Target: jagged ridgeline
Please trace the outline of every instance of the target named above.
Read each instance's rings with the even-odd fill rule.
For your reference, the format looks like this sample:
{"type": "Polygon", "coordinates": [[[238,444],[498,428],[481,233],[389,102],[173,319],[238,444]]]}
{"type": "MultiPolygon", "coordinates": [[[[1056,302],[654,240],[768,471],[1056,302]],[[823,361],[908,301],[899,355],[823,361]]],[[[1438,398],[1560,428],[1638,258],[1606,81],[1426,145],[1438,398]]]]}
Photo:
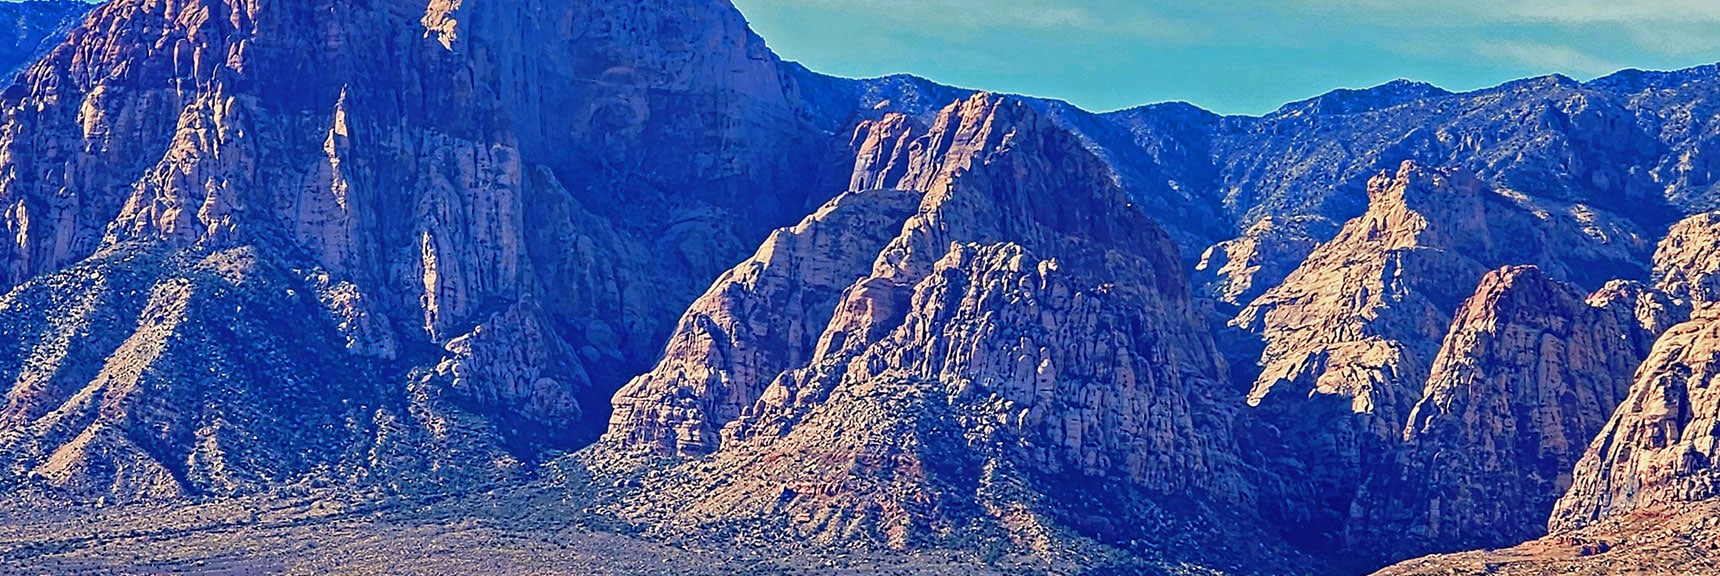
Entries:
{"type": "Polygon", "coordinates": [[[95,318],[102,322],[13,343],[3,446],[11,472],[33,487],[83,496],[225,495],[260,490],[308,473],[397,484],[396,475],[482,482],[527,474],[536,461],[585,444],[601,429],[610,393],[652,358],[662,334],[687,302],[775,227],[830,197],[817,194],[824,139],[786,72],[725,2],[676,10],[605,3],[482,3],[338,2],[119,1],[102,5],[5,92],[4,219],[0,282],[19,288],[2,314],[17,331],[41,331],[40,318],[95,318]],[[251,345],[220,368],[203,338],[251,345]],[[169,361],[131,352],[128,341],[186,353],[169,361]],[[211,311],[178,325],[162,318],[163,306],[211,311]],[[84,276],[108,284],[115,297],[82,297],[84,276]],[[329,432],[330,438],[300,446],[291,439],[296,428],[329,432]],[[315,410],[277,403],[285,396],[317,399],[315,410]],[[243,264],[210,263],[242,254],[243,264]],[[198,473],[210,461],[225,473],[198,473]]]}
{"type": "MultiPolygon", "coordinates": [[[[941,545],[1037,549],[1049,556],[1092,552],[1063,550],[1078,534],[1102,542],[1135,544],[1145,560],[1257,569],[1287,560],[1252,549],[1265,534],[1251,513],[1254,498],[1230,431],[1235,408],[1226,406],[1224,366],[1191,300],[1176,247],[1118,188],[1107,168],[1072,135],[1015,99],[982,94],[946,108],[925,128],[899,115],[868,124],[853,179],[880,189],[845,194],[795,228],[781,232],[753,259],[732,270],[684,317],[662,364],[621,391],[604,450],[713,455],[650,477],[638,494],[620,501],[616,513],[681,526],[761,525],[826,544],[865,539],[899,548],[941,545]],[[877,235],[851,235],[844,227],[875,221],[877,235]],[[831,262],[831,268],[807,268],[801,262],[831,262]]],[[[631,462],[604,463],[626,474],[631,462]]]]}
{"type": "Polygon", "coordinates": [[[978,566],[1095,573],[1355,574],[1424,554],[1506,546],[1560,531],[1546,547],[1662,509],[1696,510],[1714,497],[1711,350],[1720,193],[1720,67],[1619,74],[1585,83],[1553,75],[1463,94],[1407,81],[1327,94],[1260,117],[1224,117],[1181,103],[1094,114],[1061,102],[959,90],[912,77],[842,80],[778,59],[728,1],[115,0],[95,6],[65,2],[1,3],[0,67],[19,70],[0,93],[0,486],[10,501],[177,507],[311,490],[380,506],[406,495],[486,499],[492,487],[540,493],[648,539],[738,548],[962,553],[978,566]]]}

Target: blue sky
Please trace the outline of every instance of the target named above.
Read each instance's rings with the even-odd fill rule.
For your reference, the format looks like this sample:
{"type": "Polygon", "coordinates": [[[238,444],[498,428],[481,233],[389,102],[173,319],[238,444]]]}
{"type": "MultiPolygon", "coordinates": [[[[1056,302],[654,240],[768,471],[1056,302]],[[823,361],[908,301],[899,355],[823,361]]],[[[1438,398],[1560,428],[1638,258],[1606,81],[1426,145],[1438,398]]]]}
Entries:
{"type": "Polygon", "coordinates": [[[1334,88],[1371,86],[1397,78],[1424,80],[1455,90],[1474,89],[1517,78],[1557,72],[1587,80],[1622,68],[1671,69],[1720,62],[1720,0],[733,0],[780,55],[824,72],[847,76],[873,76],[904,71],[960,86],[1067,99],[1095,111],[1182,99],[1220,112],[1257,114],[1334,88]]]}

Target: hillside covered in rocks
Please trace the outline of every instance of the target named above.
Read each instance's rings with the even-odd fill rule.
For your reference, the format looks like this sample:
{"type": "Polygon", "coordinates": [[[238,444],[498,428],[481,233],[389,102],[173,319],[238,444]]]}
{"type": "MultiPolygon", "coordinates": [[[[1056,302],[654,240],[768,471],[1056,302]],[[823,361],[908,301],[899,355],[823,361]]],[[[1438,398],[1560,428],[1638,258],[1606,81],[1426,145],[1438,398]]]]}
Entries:
{"type": "MultiPolygon", "coordinates": [[[[1410,81],[1327,94],[1259,117],[1221,116],[1181,103],[1094,114],[1062,102],[958,89],[907,76],[855,80],[825,76],[777,57],[727,0],[613,2],[114,0],[91,8],[53,2],[10,5],[19,71],[0,96],[0,494],[19,521],[0,521],[0,562],[103,567],[102,550],[128,550],[147,509],[188,527],[159,537],[239,544],[273,567],[288,556],[250,543],[328,523],[328,550],[353,550],[379,525],[430,538],[472,521],[488,523],[455,557],[552,525],[582,559],[598,572],[641,573],[620,551],[649,550],[676,561],[714,550],[734,563],[794,571],[848,552],[901,568],[1095,574],[1299,574],[1438,573],[1509,553],[1513,571],[1580,565],[1614,550],[1662,557],[1641,565],[1673,569],[1719,553],[1698,515],[1716,504],[1715,304],[1720,296],[1720,67],[1618,74],[1585,83],[1554,75],[1461,94],[1410,81]],[[1664,557],[1666,538],[1685,538],[1692,557],[1664,557]]],[[[163,567],[206,558],[154,558],[163,567]]]]}

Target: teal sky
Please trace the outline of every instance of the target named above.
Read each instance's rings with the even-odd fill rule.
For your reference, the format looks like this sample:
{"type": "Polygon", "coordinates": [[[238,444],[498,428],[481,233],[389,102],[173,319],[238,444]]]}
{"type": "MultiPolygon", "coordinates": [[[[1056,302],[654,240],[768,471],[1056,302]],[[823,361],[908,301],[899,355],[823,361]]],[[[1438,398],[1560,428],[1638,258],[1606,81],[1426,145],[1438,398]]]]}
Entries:
{"type": "Polygon", "coordinates": [[[903,71],[958,86],[1065,99],[1099,111],[1180,99],[1223,113],[1258,114],[1335,88],[1373,86],[1399,77],[1427,81],[1454,90],[1476,89],[1523,77],[1560,73],[1586,80],[1624,68],[1673,69],[1720,62],[1720,0],[733,0],[778,53],[822,72],[846,76],[875,76],[903,71]]]}

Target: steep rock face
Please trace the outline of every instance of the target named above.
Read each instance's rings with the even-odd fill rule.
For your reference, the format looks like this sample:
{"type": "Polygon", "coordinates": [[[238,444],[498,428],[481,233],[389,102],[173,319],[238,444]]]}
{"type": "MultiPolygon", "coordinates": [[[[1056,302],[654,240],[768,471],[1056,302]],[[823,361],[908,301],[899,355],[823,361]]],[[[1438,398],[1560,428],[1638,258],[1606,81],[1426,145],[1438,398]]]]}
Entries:
{"type": "Polygon", "coordinates": [[[1712,214],[1694,216],[1673,227],[1654,255],[1659,288],[1672,303],[1638,310],[1645,323],[1661,324],[1689,319],[1666,331],[1636,375],[1628,397],[1576,466],[1573,486],[1559,502],[1548,525],[1554,533],[1575,530],[1606,519],[1676,503],[1691,502],[1716,496],[1712,469],[1713,420],[1720,418],[1714,400],[1706,395],[1719,340],[1713,295],[1714,254],[1720,247],[1712,214]]]}
{"type": "MultiPolygon", "coordinates": [[[[1083,287],[1078,272],[1065,270],[1063,260],[1042,260],[1015,244],[993,245],[969,244],[955,247],[892,308],[855,301],[881,295],[852,292],[832,322],[811,370],[787,375],[767,390],[758,414],[733,430],[740,439],[793,433],[804,411],[826,403],[825,397],[844,386],[893,376],[936,387],[955,403],[987,405],[1003,430],[1028,436],[1025,458],[1036,470],[1128,479],[1171,493],[1208,489],[1238,499],[1246,490],[1233,475],[1220,431],[1196,428],[1197,419],[1223,421],[1201,404],[1205,399],[1172,383],[1216,383],[1174,348],[1152,349],[1136,342],[1131,323],[1096,287],[1083,287]],[[882,336],[876,342],[853,342],[870,332],[882,336]],[[1224,483],[1194,483],[1216,474],[1224,483]],[[1192,370],[1186,374],[1164,375],[1160,370],[1192,370]],[[1161,359],[1169,366],[1157,367],[1148,362],[1161,359]]],[[[1211,370],[1212,359],[1195,357],[1211,370]]]]}
{"type": "Polygon", "coordinates": [[[854,162],[847,175],[849,190],[885,189],[905,182],[910,167],[906,164],[915,159],[913,148],[924,134],[925,129],[911,117],[903,114],[891,114],[874,121],[863,121],[856,126],[850,144],[854,152],[854,162]]]}
{"type": "MultiPolygon", "coordinates": [[[[1334,240],[1319,247],[1286,281],[1245,308],[1233,323],[1262,337],[1261,370],[1248,397],[1273,442],[1283,441],[1298,461],[1267,464],[1283,475],[1284,508],[1275,512],[1296,523],[1311,523],[1329,532],[1305,530],[1303,536],[1326,534],[1335,541],[1352,514],[1352,499],[1371,470],[1391,461],[1458,307],[1490,268],[1510,264],[1535,264],[1552,276],[1597,286],[1616,275],[1645,276],[1640,266],[1647,243],[1628,225],[1578,206],[1556,211],[1528,197],[1492,189],[1462,170],[1432,170],[1411,162],[1372,181],[1368,213],[1348,223],[1334,240]]],[[[1327,547],[1341,544],[1315,538],[1313,545],[1327,547]]]]}
{"type": "Polygon", "coordinates": [[[1263,405],[1272,394],[1339,396],[1358,414],[1374,414],[1385,424],[1377,432],[1395,434],[1418,393],[1435,350],[1450,324],[1451,314],[1492,264],[1512,262],[1537,264],[1554,276],[1597,286],[1620,272],[1643,276],[1639,263],[1646,241],[1627,225],[1589,216],[1610,230],[1590,236],[1576,217],[1552,215],[1519,197],[1498,193],[1462,171],[1438,171],[1407,162],[1395,175],[1378,177],[1370,186],[1371,206],[1367,214],[1347,224],[1336,240],[1321,246],[1285,283],[1254,302],[1237,317],[1236,324],[1261,333],[1268,344],[1250,404],[1263,405]]]}
{"type": "MultiPolygon", "coordinates": [[[[1432,557],[1404,565],[1404,570],[1447,570],[1485,560],[1489,569],[1511,573],[1580,568],[1600,572],[1649,566],[1693,568],[1698,557],[1680,556],[1681,551],[1705,546],[1703,537],[1688,535],[1667,518],[1701,515],[1702,500],[1714,497],[1702,447],[1712,445],[1703,406],[1713,404],[1702,397],[1707,362],[1714,356],[1714,313],[1706,299],[1711,254],[1716,246],[1709,216],[1695,216],[1673,227],[1655,255],[1658,290],[1630,282],[1613,282],[1589,298],[1589,306],[1609,312],[1614,320],[1577,315],[1587,328],[1635,324],[1632,334],[1618,337],[1616,343],[1650,351],[1629,381],[1616,374],[1608,380],[1634,382],[1626,395],[1568,475],[1560,475],[1558,485],[1570,484],[1554,505],[1547,525],[1553,535],[1498,554],[1475,553],[1462,557],[1432,557]]],[[[1502,442],[1494,441],[1491,449],[1450,450],[1446,462],[1474,461],[1468,454],[1486,454],[1487,470],[1531,460],[1522,456],[1509,459],[1498,454],[1502,442]]],[[[1490,486],[1490,493],[1530,487],[1519,479],[1538,476],[1517,474],[1519,482],[1466,480],[1471,492],[1490,486]]],[[[1562,368],[1569,374],[1600,366],[1574,357],[1560,363],[1542,363],[1542,370],[1562,368]]],[[[1517,403],[1545,413],[1547,406],[1561,406],[1557,418],[1537,418],[1537,422],[1566,421],[1578,412],[1563,409],[1564,403],[1549,401],[1532,404],[1517,403]]],[[[1471,546],[1496,546],[1498,541],[1459,538],[1471,546]]],[[[1509,510],[1495,510],[1493,524],[1510,519],[1509,510]]],[[[1442,506],[1448,516],[1458,519],[1473,516],[1442,506]]],[[[1501,498],[1471,498],[1471,503],[1494,503],[1501,498]]],[[[1453,470],[1475,470],[1476,466],[1441,466],[1453,470]]],[[[1578,348],[1564,345],[1566,355],[1578,348]]],[[[1474,525],[1469,530],[1494,531],[1474,525]]],[[[1698,522],[1698,534],[1708,526],[1698,522]]],[[[1472,505],[1461,509],[1486,510],[1472,505]]]]}
{"type": "Polygon", "coordinates": [[[724,275],[683,317],[660,362],[653,371],[634,379],[616,395],[609,441],[652,446],[670,453],[703,454],[717,450],[720,428],[757,402],[767,384],[783,371],[806,364],[844,289],[869,273],[873,259],[919,205],[919,194],[907,191],[872,190],[841,195],[797,226],[774,233],[754,257],[724,275]]]}
{"type": "Polygon", "coordinates": [[[1672,327],[1689,319],[1691,308],[1688,302],[1681,300],[1641,282],[1618,280],[1608,283],[1587,299],[1591,306],[1608,309],[1623,317],[1634,319],[1637,330],[1631,332],[1636,347],[1646,353],[1658,338],[1672,327]]]}
{"type": "MultiPolygon", "coordinates": [[[[324,382],[324,401],[389,407],[331,427],[358,433],[311,446],[285,443],[270,457],[240,458],[248,442],[214,442],[200,429],[161,438],[162,446],[111,450],[137,469],[175,469],[194,445],[267,470],[231,481],[173,472],[180,494],[219,493],[258,488],[313,469],[360,477],[392,467],[449,475],[463,465],[512,470],[547,451],[577,447],[601,429],[608,395],[632,369],[645,365],[676,314],[748,247],[823,200],[811,185],[825,147],[799,101],[799,88],[726,0],[682,4],[574,2],[243,2],[235,0],[118,0],[97,7],[87,22],[0,95],[0,264],[0,286],[20,286],[121,245],[165,251],[163,275],[196,275],[202,258],[242,250],[293,292],[261,290],[244,309],[269,318],[315,305],[302,321],[245,329],[277,335],[291,325],[309,341],[335,343],[341,354],[287,354],[283,370],[324,382]]],[[[10,414],[0,434],[21,433],[36,439],[10,447],[20,461],[42,462],[77,436],[30,433],[69,399],[55,391],[92,385],[70,359],[51,358],[46,368],[73,379],[51,387],[9,381],[8,402],[43,408],[10,414]]],[[[218,399],[173,391],[168,379],[157,412],[114,403],[112,418],[140,428],[169,427],[169,415],[225,410],[218,399]]],[[[250,350],[208,383],[242,398],[274,389],[244,362],[273,356],[250,350]]],[[[59,484],[109,484],[95,466],[56,469],[59,484]]],[[[130,318],[135,312],[103,299],[96,315],[130,318]]],[[[42,296],[59,315],[77,313],[68,296],[42,296]]],[[[130,495],[166,495],[167,489],[139,488],[130,495]]],[[[118,290],[150,290],[148,278],[118,290]]],[[[257,335],[257,345],[285,344],[257,335]]]]}
{"type": "Polygon", "coordinates": [[[1657,274],[1657,288],[1667,294],[1698,306],[1720,302],[1720,252],[1715,249],[1720,243],[1720,213],[1705,213],[1685,220],[1675,225],[1660,245],[1654,257],[1657,274]]]}
{"type": "Polygon", "coordinates": [[[1573,486],[1556,507],[1549,527],[1555,533],[1576,529],[1610,517],[1671,504],[1699,501],[1716,496],[1720,477],[1712,465],[1715,457],[1713,431],[1720,416],[1720,400],[1712,393],[1716,352],[1720,347],[1720,313],[1711,307],[1695,312],[1692,321],[1674,327],[1661,338],[1639,372],[1628,397],[1576,467],[1573,486]]]}
{"type": "MultiPolygon", "coordinates": [[[[1252,501],[1228,432],[1230,413],[1216,400],[1224,368],[1190,301],[1174,243],[1123,196],[1108,171],[1077,140],[1018,101],[983,94],[950,107],[911,146],[890,145],[907,157],[861,164],[892,167],[866,183],[925,191],[917,212],[878,255],[868,275],[847,287],[807,361],[775,378],[755,405],[724,427],[721,449],[709,460],[681,465],[628,500],[626,513],[646,517],[661,514],[692,524],[762,522],[825,541],[868,540],[903,547],[987,539],[1046,547],[1065,528],[1105,541],[1161,536],[1160,543],[1180,542],[1172,510],[1152,504],[1158,497],[1235,505],[1252,501]],[[1087,497],[1049,496],[1049,485],[1087,497]]],[[[1224,548],[1228,542],[1188,542],[1192,549],[1224,548]]]]}
{"type": "MultiPolygon", "coordinates": [[[[1046,343],[1018,342],[1007,329],[989,337],[988,323],[1010,323],[1011,317],[998,311],[991,319],[975,310],[972,327],[961,321],[959,331],[944,324],[962,319],[961,307],[925,310],[941,300],[916,303],[914,295],[958,244],[1007,242],[1023,247],[1026,259],[1042,259],[1082,280],[1070,287],[1044,286],[1047,305],[1075,305],[1093,296],[1075,297],[1107,284],[1111,295],[1138,309],[1163,311],[1143,332],[1168,335],[1154,348],[1174,374],[1162,378],[1173,383],[1214,377],[1218,366],[1211,343],[1197,327],[1192,307],[1182,300],[1174,246],[1161,243],[1155,227],[1118,195],[1104,167],[1080,152],[1066,134],[1024,106],[997,97],[977,97],[947,109],[925,138],[916,144],[895,187],[928,190],[920,211],[882,252],[870,276],[848,292],[807,369],[776,381],[757,414],[739,429],[788,429],[796,405],[812,406],[846,379],[865,379],[865,372],[848,374],[860,366],[904,370],[954,386],[966,380],[987,390],[987,381],[1018,382],[1027,377],[1014,366],[1031,355],[1032,372],[1049,385],[1061,374],[1079,382],[1090,380],[1122,386],[1113,369],[1134,372],[1127,342],[1105,342],[1090,356],[1062,365],[1051,351],[1078,355],[1089,347],[1075,341],[1107,332],[1102,314],[1094,325],[1075,325],[1046,343]],[[1096,197],[1062,202],[1043,193],[1047,190],[1079,190],[1096,197]],[[915,309],[924,311],[926,326],[913,324],[915,309]],[[1110,354],[1122,354],[1123,366],[1108,366],[1110,354]],[[1003,338],[1006,342],[967,341],[974,338],[1003,338]],[[1019,350],[996,357],[982,351],[1019,350]],[[1073,370],[1076,366],[1097,371],[1086,375],[1073,370]],[[945,356],[972,349],[974,356],[945,356]],[[1035,250],[1051,252],[1051,257],[1035,256],[1035,250]],[[868,361],[866,354],[888,354],[868,361]]],[[[1072,442],[1088,465],[1105,458],[1100,443],[1072,442]]],[[[1094,433],[1132,438],[1132,431],[1095,429],[1094,433]]],[[[1060,313],[1086,317],[1078,309],[1060,313]]],[[[1002,302],[1019,299],[999,294],[1002,302]]]]}
{"type": "Polygon", "coordinates": [[[1346,537],[1352,545],[1399,555],[1506,546],[1544,535],[1546,517],[1570,483],[1570,470],[1628,392],[1628,383],[1657,335],[1638,318],[1638,309],[1655,305],[1638,301],[1657,297],[1638,286],[1615,283],[1586,301],[1583,293],[1533,267],[1511,267],[1487,273],[1476,293],[1460,309],[1433,365],[1422,398],[1410,414],[1403,451],[1395,472],[1371,477],[1358,501],[1360,514],[1346,537]]]}
{"type": "Polygon", "coordinates": [[[1287,277],[1321,243],[1318,239],[1333,236],[1325,229],[1329,223],[1322,219],[1299,219],[1283,222],[1270,218],[1264,218],[1245,231],[1242,237],[1215,245],[1207,249],[1195,267],[1195,287],[1205,289],[1205,295],[1235,310],[1255,300],[1272,287],[1272,283],[1287,277]]]}

